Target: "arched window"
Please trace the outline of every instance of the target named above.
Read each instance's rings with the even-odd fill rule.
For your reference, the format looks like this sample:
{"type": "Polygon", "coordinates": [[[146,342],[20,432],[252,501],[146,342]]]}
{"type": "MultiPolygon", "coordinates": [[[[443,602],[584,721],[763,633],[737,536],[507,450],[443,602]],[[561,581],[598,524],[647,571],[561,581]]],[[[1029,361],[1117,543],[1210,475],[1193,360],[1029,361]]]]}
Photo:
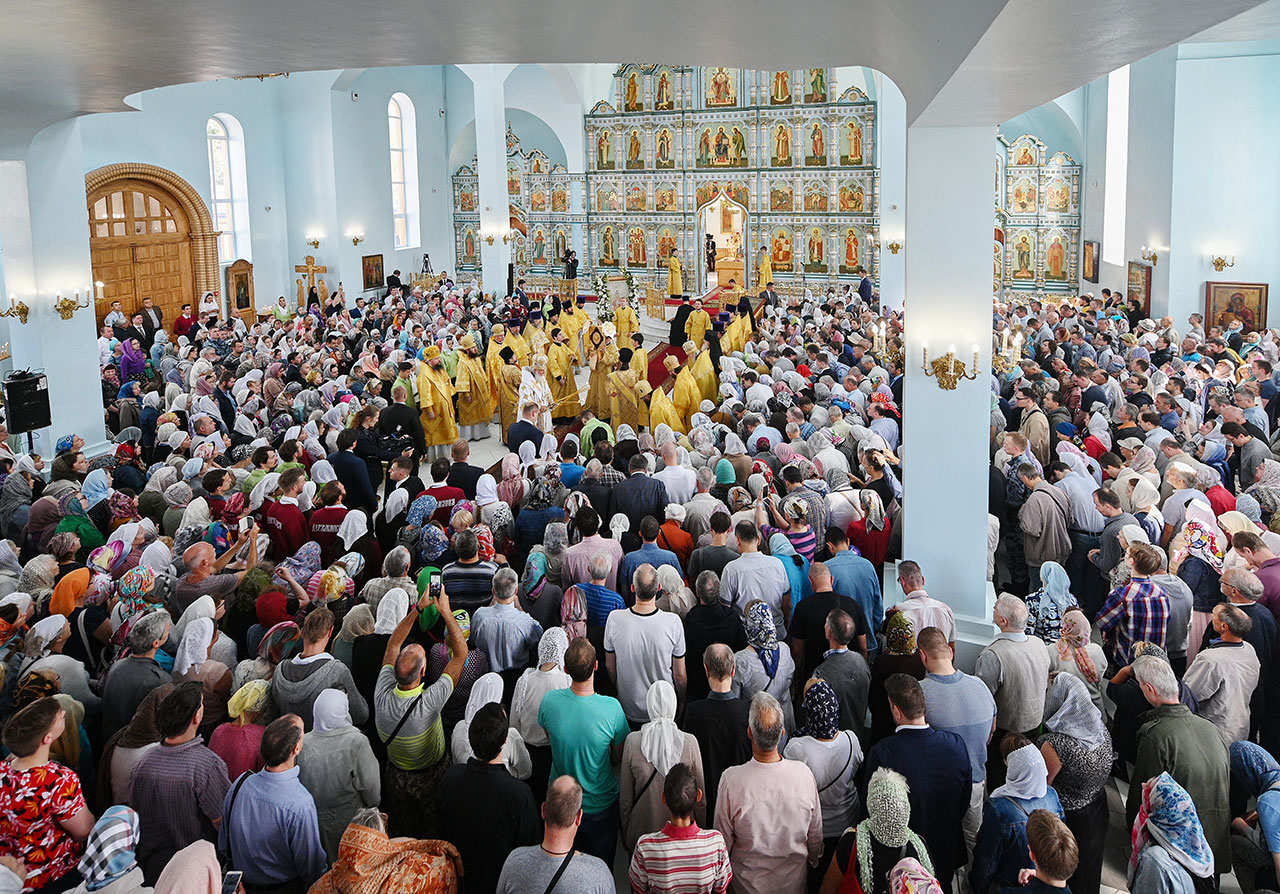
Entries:
{"type": "Polygon", "coordinates": [[[228,265],[240,258],[252,261],[243,130],[238,121],[230,114],[220,113],[208,119],[206,127],[209,161],[212,204],[211,208],[215,227],[222,234],[217,238],[220,265],[228,265]]]}
{"type": "Polygon", "coordinates": [[[414,248],[420,245],[418,176],[416,145],[416,121],[414,107],[409,97],[402,93],[394,93],[388,102],[388,109],[391,185],[394,243],[396,249],[414,248]]]}

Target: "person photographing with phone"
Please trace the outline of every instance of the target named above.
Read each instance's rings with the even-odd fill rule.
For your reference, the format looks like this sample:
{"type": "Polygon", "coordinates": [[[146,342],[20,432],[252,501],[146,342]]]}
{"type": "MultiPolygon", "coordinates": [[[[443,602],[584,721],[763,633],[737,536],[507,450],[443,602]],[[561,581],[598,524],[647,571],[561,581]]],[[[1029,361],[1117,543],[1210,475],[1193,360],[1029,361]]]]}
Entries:
{"type": "Polygon", "coordinates": [[[391,834],[396,837],[437,838],[439,782],[447,766],[445,737],[440,715],[461,675],[468,652],[466,639],[450,607],[448,596],[439,578],[433,575],[429,587],[393,630],[387,645],[375,687],[374,704],[376,728],[389,753],[383,789],[383,807],[388,815],[391,834]],[[403,645],[412,627],[422,621],[430,628],[438,617],[444,620],[450,657],[439,680],[426,687],[424,683],[428,655],[420,644],[403,645]]]}

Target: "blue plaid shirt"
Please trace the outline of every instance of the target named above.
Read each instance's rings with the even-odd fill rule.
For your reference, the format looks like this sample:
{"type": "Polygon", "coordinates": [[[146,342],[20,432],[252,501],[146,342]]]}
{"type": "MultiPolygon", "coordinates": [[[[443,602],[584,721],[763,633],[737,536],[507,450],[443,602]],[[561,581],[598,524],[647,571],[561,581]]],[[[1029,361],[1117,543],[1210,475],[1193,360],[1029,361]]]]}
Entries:
{"type": "Polygon", "coordinates": [[[1099,628],[1104,633],[1115,629],[1115,662],[1122,667],[1133,662],[1133,645],[1137,642],[1150,642],[1162,648],[1166,647],[1166,634],[1169,612],[1169,598],[1160,586],[1145,578],[1133,578],[1126,584],[1113,590],[1097,619],[1099,628]]]}

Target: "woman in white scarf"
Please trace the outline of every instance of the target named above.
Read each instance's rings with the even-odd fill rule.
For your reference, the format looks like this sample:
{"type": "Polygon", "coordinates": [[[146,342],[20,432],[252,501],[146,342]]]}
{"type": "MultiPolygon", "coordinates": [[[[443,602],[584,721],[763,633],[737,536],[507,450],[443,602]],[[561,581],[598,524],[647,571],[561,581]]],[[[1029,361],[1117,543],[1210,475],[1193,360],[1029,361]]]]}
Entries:
{"type": "MultiPolygon", "coordinates": [[[[479,678],[472,687],[465,710],[464,719],[455,726],[451,738],[451,749],[455,764],[466,763],[474,754],[468,739],[468,731],[475,714],[483,707],[491,703],[499,703],[503,693],[503,680],[497,673],[490,672],[479,678]]],[[[522,736],[516,729],[510,728],[501,752],[502,761],[511,775],[518,779],[529,779],[532,774],[532,762],[522,736]]]]}
{"type": "Polygon", "coordinates": [[[397,586],[387,591],[378,603],[374,629],[374,634],[391,634],[399,623],[408,613],[410,599],[406,590],[397,586]]]}
{"type": "Polygon", "coordinates": [[[337,533],[337,538],[342,542],[344,551],[350,551],[353,547],[368,531],[368,518],[363,510],[350,510],[344,518],[337,533]]]}
{"type": "MultiPolygon", "coordinates": [[[[696,739],[692,735],[681,731],[675,721],[677,698],[672,684],[664,680],[657,680],[650,686],[646,698],[646,705],[650,719],[636,732],[630,733],[625,741],[620,769],[620,809],[623,840],[629,850],[633,850],[641,835],[661,830],[668,816],[661,799],[665,776],[677,762],[689,765],[699,788],[705,789],[701,752],[696,739]]],[[[695,819],[701,826],[705,821],[705,798],[695,806],[695,819]]]]}
{"type": "Polygon", "coordinates": [[[488,525],[493,533],[495,544],[500,544],[504,537],[510,536],[513,525],[513,518],[510,507],[498,498],[497,483],[493,475],[485,473],[479,477],[476,484],[476,496],[475,503],[480,513],[479,522],[488,525]]]}
{"type": "Polygon", "coordinates": [[[538,666],[526,669],[516,684],[512,699],[510,719],[512,728],[520,732],[529,749],[534,763],[541,772],[535,779],[545,790],[550,764],[549,737],[537,721],[538,712],[543,698],[547,692],[570,687],[571,680],[564,668],[564,657],[568,647],[568,638],[562,626],[545,630],[538,643],[538,666]]]}
{"type": "Polygon", "coordinates": [[[379,766],[366,736],[352,725],[347,694],[337,689],[325,689],[317,696],[313,709],[313,729],[305,735],[303,750],[298,758],[299,779],[315,800],[322,841],[331,862],[337,859],[339,841],[357,810],[378,806],[381,792],[379,766]]]}
{"type": "MultiPolygon", "coordinates": [[[[198,598],[183,612],[174,628],[173,636],[181,641],[191,623],[199,619],[208,619],[215,624],[225,610],[220,611],[212,597],[206,594],[198,598]]],[[[237,648],[234,641],[217,630],[215,625],[213,648],[210,657],[230,667],[237,666],[237,648]]]]}

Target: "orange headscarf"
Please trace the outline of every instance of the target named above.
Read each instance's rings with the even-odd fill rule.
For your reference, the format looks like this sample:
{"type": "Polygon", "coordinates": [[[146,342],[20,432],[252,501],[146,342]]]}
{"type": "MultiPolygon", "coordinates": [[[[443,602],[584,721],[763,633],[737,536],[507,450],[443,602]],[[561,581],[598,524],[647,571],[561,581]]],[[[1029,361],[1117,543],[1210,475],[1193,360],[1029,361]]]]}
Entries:
{"type": "Polygon", "coordinates": [[[62,578],[53,589],[49,608],[51,614],[59,614],[69,617],[77,606],[77,602],[87,589],[92,579],[92,574],[86,567],[69,573],[62,578]]]}

